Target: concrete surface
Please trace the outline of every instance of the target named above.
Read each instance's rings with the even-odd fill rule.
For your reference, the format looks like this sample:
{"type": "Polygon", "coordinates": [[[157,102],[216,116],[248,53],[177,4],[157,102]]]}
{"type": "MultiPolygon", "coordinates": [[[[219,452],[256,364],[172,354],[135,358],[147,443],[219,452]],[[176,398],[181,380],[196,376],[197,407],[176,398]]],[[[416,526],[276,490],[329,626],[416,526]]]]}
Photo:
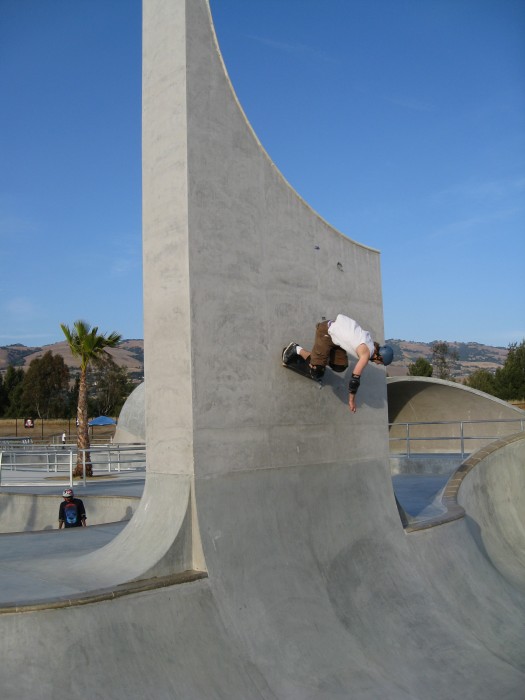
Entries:
{"type": "Polygon", "coordinates": [[[143,381],[134,390],[127,399],[121,411],[114,435],[113,442],[117,444],[132,443],[144,443],[146,439],[145,416],[145,386],[143,381]]]}
{"type": "Polygon", "coordinates": [[[101,549],[76,556],[45,555],[28,562],[27,572],[42,583],[38,605],[18,605],[0,614],[1,698],[71,698],[154,699],[435,700],[446,698],[523,700],[525,684],[525,595],[491,564],[464,518],[438,528],[407,534],[400,525],[388,463],[388,422],[384,368],[369,366],[363,377],[356,416],[346,406],[347,377],[331,375],[323,389],[280,367],[280,349],[290,340],[311,344],[316,321],[347,310],[380,341],[384,340],[378,252],[348,240],[316,215],[285,182],[256,139],[238,105],[225,73],[205,0],[144,0],[143,96],[144,266],[147,475],[142,501],[129,524],[101,549]],[[166,586],[166,579],[189,570],[187,583],[166,586]],[[164,587],[136,592],[142,581],[154,578],[164,587]]]}
{"type": "Polygon", "coordinates": [[[427,475],[431,476],[442,475],[449,475],[466,459],[460,454],[449,453],[445,454],[434,453],[428,454],[416,454],[412,456],[400,455],[395,453],[390,455],[389,462],[392,475],[427,475]]]}
{"type": "MultiPolygon", "coordinates": [[[[3,491],[0,495],[0,533],[46,530],[56,529],[58,525],[58,508],[62,499],[60,495],[36,495],[32,493],[7,493],[3,491]]],[[[90,525],[96,525],[130,520],[140,498],[135,497],[100,495],[95,496],[85,495],[77,489],[76,496],[83,499],[90,525]]]]}
{"type": "Polygon", "coordinates": [[[464,508],[468,515],[467,520],[478,543],[496,569],[510,582],[525,593],[525,434],[522,433],[502,440],[466,462],[465,467],[468,472],[459,490],[458,501],[464,508]]]}
{"type": "MultiPolygon", "coordinates": [[[[525,411],[504,401],[485,393],[454,382],[424,377],[388,377],[387,382],[389,423],[460,421],[489,421],[485,424],[465,425],[464,434],[467,438],[464,442],[464,450],[468,455],[486,446],[489,440],[483,438],[497,439],[524,429],[525,425],[525,411]],[[478,437],[483,439],[471,439],[478,437]]],[[[455,425],[432,425],[412,426],[410,432],[413,437],[427,437],[431,439],[421,441],[411,441],[410,446],[411,453],[447,452],[458,453],[461,449],[459,426],[455,425]],[[436,439],[446,436],[456,439],[446,441],[436,439]]],[[[391,452],[406,452],[406,429],[401,426],[393,426],[390,430],[391,452]],[[394,437],[402,438],[394,441],[394,437]]]]}
{"type": "Polygon", "coordinates": [[[392,478],[395,494],[399,502],[407,514],[413,517],[422,518],[433,517],[444,512],[444,507],[441,502],[441,495],[449,477],[444,476],[418,475],[419,476],[407,475],[397,475],[392,478]]]}

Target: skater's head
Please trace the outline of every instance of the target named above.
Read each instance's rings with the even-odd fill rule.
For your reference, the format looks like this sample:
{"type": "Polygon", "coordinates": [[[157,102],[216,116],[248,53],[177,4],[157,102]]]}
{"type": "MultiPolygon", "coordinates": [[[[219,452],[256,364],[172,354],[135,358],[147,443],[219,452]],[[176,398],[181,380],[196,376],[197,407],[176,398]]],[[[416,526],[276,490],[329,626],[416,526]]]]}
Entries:
{"type": "Polygon", "coordinates": [[[68,488],[63,491],[63,495],[64,499],[68,500],[73,498],[74,496],[73,490],[70,488],[68,488]]]}
{"type": "Polygon", "coordinates": [[[372,357],[371,356],[371,361],[377,364],[381,364],[387,366],[392,362],[394,354],[393,350],[391,346],[387,345],[380,346],[378,342],[374,342],[374,353],[372,357]]]}

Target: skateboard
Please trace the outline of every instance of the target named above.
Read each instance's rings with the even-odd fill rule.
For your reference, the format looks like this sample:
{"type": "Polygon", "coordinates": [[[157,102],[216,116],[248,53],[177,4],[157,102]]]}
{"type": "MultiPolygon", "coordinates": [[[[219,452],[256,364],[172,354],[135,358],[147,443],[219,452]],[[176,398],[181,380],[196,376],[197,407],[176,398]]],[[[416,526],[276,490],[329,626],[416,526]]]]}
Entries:
{"type": "Polygon", "coordinates": [[[310,370],[309,363],[303,359],[300,355],[295,355],[286,365],[283,361],[283,366],[303,376],[317,383],[322,388],[322,379],[315,378],[311,375],[310,370]]]}

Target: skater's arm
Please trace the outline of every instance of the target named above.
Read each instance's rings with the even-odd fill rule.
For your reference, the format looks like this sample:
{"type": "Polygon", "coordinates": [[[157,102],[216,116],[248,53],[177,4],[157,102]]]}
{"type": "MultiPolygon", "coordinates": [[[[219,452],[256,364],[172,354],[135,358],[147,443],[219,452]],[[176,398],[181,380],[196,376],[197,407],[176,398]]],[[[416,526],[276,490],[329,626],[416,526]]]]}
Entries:
{"type": "Polygon", "coordinates": [[[358,361],[354,367],[349,386],[349,407],[351,412],[355,413],[357,409],[356,404],[356,394],[360,384],[360,377],[362,372],[370,359],[370,352],[368,347],[363,343],[357,347],[356,351],[358,356],[358,361]]]}
{"type": "Polygon", "coordinates": [[[353,370],[353,374],[360,376],[368,363],[370,359],[370,351],[366,344],[363,343],[357,347],[356,351],[358,356],[358,361],[355,366],[353,370]]]}

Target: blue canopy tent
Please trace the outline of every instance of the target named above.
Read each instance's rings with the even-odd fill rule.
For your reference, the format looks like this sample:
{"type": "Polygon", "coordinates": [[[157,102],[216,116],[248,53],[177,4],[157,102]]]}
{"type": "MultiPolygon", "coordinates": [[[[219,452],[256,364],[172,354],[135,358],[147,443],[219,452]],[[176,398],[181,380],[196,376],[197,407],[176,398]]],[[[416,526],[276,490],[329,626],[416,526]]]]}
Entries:
{"type": "Polygon", "coordinates": [[[88,422],[89,427],[96,426],[103,426],[116,424],[116,420],[112,418],[105,416],[100,416],[88,422]]]}
{"type": "Polygon", "coordinates": [[[88,422],[88,426],[91,427],[91,435],[93,438],[93,431],[94,427],[98,426],[102,426],[115,425],[117,421],[112,418],[105,416],[100,416],[95,418],[88,422]]]}

